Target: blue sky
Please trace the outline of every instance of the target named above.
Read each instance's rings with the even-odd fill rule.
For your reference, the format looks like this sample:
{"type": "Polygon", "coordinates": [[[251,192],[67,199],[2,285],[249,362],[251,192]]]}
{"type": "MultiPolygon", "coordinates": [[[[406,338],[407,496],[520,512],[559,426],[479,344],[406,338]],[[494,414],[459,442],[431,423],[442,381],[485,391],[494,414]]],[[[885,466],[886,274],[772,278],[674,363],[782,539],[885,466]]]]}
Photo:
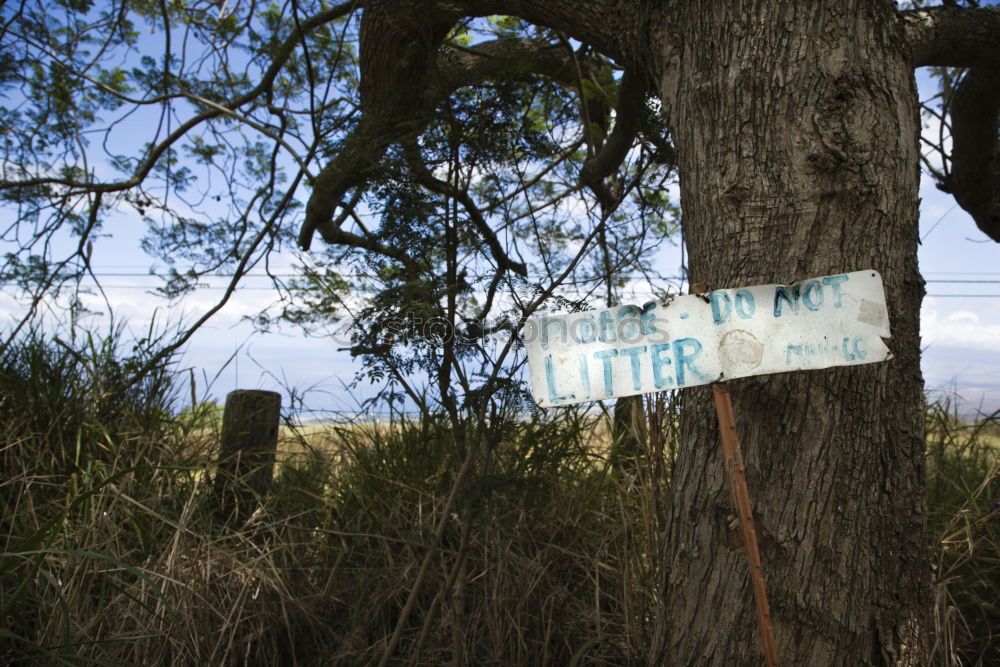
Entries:
{"type": "MultiPolygon", "coordinates": [[[[926,174],[922,180],[920,269],[929,285],[921,314],[924,376],[930,392],[956,394],[964,400],[963,412],[1000,410],[1000,248],[984,236],[950,196],[938,191],[926,174]]],[[[194,368],[199,397],[221,399],[232,389],[263,388],[287,393],[291,387],[304,396],[305,405],[311,409],[355,411],[359,399],[371,393],[361,386],[352,397],[345,389],[358,367],[337,341],[305,337],[294,328],[267,334],[258,333],[242,318],[254,315],[277,297],[264,278],[251,278],[231,303],[193,337],[180,361],[179,368],[194,368]]],[[[105,275],[105,289],[117,317],[128,319],[134,332],[142,333],[155,312],[158,321],[194,321],[222,294],[217,288],[202,289],[173,306],[146,291],[158,281],[140,276],[155,262],[138,249],[143,229],[140,222],[120,217],[104,229],[110,236],[95,245],[92,263],[96,273],[105,275]]],[[[660,254],[663,274],[679,274],[680,251],[669,246],[660,254]]],[[[6,291],[0,295],[0,323],[12,319],[19,309],[6,291]]],[[[292,261],[291,250],[277,260],[279,267],[292,261]]],[[[96,310],[107,310],[96,296],[91,302],[96,310]]],[[[223,285],[222,278],[212,284],[223,285]]]]}
{"type": "Polygon", "coordinates": [[[953,204],[949,196],[939,192],[930,183],[922,187],[920,268],[927,282],[927,294],[921,312],[924,381],[931,390],[948,392],[954,390],[968,403],[967,408],[974,408],[980,404],[987,411],[1000,410],[1000,267],[1000,248],[977,229],[969,216],[953,204]],[[960,297],[948,296],[957,294],[981,296],[960,297]],[[941,282],[958,280],[987,282],[941,282]]]}

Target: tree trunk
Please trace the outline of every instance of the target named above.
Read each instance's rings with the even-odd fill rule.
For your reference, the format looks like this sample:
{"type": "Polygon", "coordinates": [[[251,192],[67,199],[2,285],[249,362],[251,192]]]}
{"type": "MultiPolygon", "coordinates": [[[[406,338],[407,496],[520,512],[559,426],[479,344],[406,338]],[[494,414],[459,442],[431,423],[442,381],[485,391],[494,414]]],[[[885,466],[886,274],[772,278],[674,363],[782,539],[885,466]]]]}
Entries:
{"type": "MultiPolygon", "coordinates": [[[[679,72],[662,80],[661,90],[677,144],[686,239],[692,282],[706,281],[714,288],[779,282],[871,268],[882,272],[888,300],[895,358],[882,364],[751,378],[730,382],[781,661],[789,665],[923,665],[930,591],[926,540],[918,317],[923,288],[917,269],[918,120],[913,75],[891,1],[855,0],[831,3],[733,1],[682,4],[664,32],[682,26],[681,50],[661,53],[660,72],[679,72]]],[[[695,665],[760,665],[762,657],[748,569],[724,476],[718,431],[709,388],[685,390],[682,445],[675,468],[671,523],[667,535],[662,619],[657,628],[650,664],[695,665]]]]}

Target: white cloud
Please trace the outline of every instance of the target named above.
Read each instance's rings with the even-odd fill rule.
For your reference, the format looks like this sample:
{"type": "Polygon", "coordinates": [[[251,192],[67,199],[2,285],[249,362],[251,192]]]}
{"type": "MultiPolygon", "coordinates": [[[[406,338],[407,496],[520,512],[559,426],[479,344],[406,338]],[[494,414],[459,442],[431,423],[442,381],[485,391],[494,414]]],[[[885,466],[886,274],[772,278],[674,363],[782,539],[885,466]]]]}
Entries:
{"type": "Polygon", "coordinates": [[[979,350],[1000,351],[1000,323],[985,320],[980,313],[967,310],[956,310],[942,316],[935,307],[925,305],[921,314],[921,337],[923,346],[941,346],[979,350]]]}

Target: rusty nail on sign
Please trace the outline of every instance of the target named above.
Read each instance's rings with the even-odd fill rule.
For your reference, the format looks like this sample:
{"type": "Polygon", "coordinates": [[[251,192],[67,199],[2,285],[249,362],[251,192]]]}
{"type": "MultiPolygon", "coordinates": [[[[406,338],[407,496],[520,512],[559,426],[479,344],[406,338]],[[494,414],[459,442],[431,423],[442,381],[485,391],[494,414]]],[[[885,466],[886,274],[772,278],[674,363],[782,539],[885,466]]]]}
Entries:
{"type": "Polygon", "coordinates": [[[883,341],[891,335],[881,275],[872,269],[805,280],[789,285],[767,285],[717,290],[701,295],[684,295],[667,303],[651,302],[639,307],[634,305],[529,319],[522,330],[527,352],[534,399],[542,408],[706,384],[755,375],[879,362],[893,357],[883,341]]]}

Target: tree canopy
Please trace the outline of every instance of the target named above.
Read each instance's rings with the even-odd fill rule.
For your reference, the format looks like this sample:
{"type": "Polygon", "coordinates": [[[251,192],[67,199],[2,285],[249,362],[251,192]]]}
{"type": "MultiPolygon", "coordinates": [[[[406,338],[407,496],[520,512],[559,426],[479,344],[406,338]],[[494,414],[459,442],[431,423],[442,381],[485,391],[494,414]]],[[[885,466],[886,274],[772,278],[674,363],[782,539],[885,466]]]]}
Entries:
{"type": "MultiPolygon", "coordinates": [[[[626,18],[611,2],[570,10],[559,5],[520,3],[517,17],[500,15],[505,3],[363,2],[102,2],[68,1],[6,3],[0,40],[0,84],[4,88],[2,198],[9,221],[2,232],[6,250],[0,280],[23,288],[35,312],[41,297],[88,274],[91,249],[109,215],[141,218],[147,229],[142,248],[168,267],[161,292],[174,298],[196,287],[199,276],[222,272],[233,277],[223,303],[248,269],[266,266],[274,249],[311,248],[317,232],[328,245],[299,280],[287,285],[286,318],[308,326],[345,314],[345,290],[356,287],[381,295],[353,313],[366,321],[400,320],[403,311],[481,326],[512,298],[523,307],[532,289],[543,292],[560,276],[574,298],[596,291],[610,304],[625,275],[645,271],[656,243],[676,230],[679,210],[665,190],[675,175],[669,120],[641,46],[627,38],[635,29],[607,30],[626,18]],[[452,290],[451,316],[442,298],[428,310],[413,301],[433,302],[452,290]]],[[[998,240],[997,196],[995,67],[954,69],[967,64],[992,64],[997,12],[971,18],[958,7],[917,8],[902,15],[916,64],[937,65],[942,94],[925,108],[940,120],[941,135],[928,141],[925,163],[943,189],[952,192],[984,232],[998,240]]],[[[389,344],[384,340],[360,343],[359,352],[389,344]]]]}
{"type": "MultiPolygon", "coordinates": [[[[18,285],[31,301],[30,316],[46,294],[79,288],[106,219],[115,215],[141,219],[147,229],[142,248],[168,268],[160,292],[174,299],[196,288],[201,275],[232,275],[221,306],[251,268],[268,271],[274,251],[311,247],[317,230],[326,246],[302,261],[302,278],[274,281],[287,298],[259,322],[265,326],[277,316],[314,329],[341,318],[369,324],[355,330],[352,350],[368,363],[369,374],[380,379],[416,368],[438,373],[441,362],[424,333],[435,322],[456,336],[457,356],[492,363],[482,340],[499,332],[513,332],[521,318],[565,284],[559,295],[577,300],[595,291],[608,302],[630,277],[648,272],[655,247],[676,230],[678,209],[665,190],[674,177],[670,140],[647,82],[567,34],[508,16],[466,17],[446,11],[422,44],[411,35],[380,35],[377,44],[403,50],[388,55],[364,40],[365,31],[388,29],[403,20],[418,21],[399,9],[363,11],[361,3],[259,3],[29,2],[4,8],[2,80],[8,102],[4,109],[3,203],[10,221],[4,230],[5,257],[0,280],[18,285]],[[411,64],[382,78],[369,72],[399,59],[411,64]]],[[[422,22],[425,6],[412,4],[422,22]]]]}

